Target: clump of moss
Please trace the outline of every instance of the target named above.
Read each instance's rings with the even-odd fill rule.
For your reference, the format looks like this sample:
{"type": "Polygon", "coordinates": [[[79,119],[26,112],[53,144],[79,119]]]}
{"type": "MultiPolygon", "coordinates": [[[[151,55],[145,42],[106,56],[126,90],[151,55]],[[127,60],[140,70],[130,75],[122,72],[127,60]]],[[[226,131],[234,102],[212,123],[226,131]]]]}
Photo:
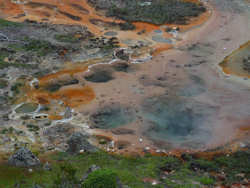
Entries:
{"type": "Polygon", "coordinates": [[[91,173],[88,177],[84,182],[82,186],[84,188],[117,188],[117,177],[116,173],[109,169],[99,169],[101,170],[97,170],[91,173]]]}
{"type": "Polygon", "coordinates": [[[54,51],[54,47],[55,48],[50,42],[41,40],[33,39],[27,39],[26,38],[27,42],[24,46],[24,50],[30,51],[35,53],[40,56],[44,56],[54,51]]]}

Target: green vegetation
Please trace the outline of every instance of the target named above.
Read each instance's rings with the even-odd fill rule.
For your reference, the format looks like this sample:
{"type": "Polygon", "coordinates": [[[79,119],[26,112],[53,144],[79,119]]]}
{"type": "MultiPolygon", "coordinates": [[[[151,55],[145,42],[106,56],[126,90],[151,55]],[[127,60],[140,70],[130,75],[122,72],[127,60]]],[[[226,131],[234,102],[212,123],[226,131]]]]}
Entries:
{"type": "Polygon", "coordinates": [[[27,42],[24,46],[24,50],[30,51],[35,53],[39,56],[44,56],[54,51],[55,48],[50,42],[41,40],[34,39],[30,39],[28,38],[26,39],[28,43],[27,42]]]}
{"type": "Polygon", "coordinates": [[[80,40],[73,34],[57,34],[59,35],[55,35],[55,39],[60,42],[73,43],[77,42],[80,40]]]}
{"type": "Polygon", "coordinates": [[[40,128],[38,126],[31,124],[27,124],[26,126],[30,132],[31,131],[35,132],[39,131],[40,128]]]}
{"type": "Polygon", "coordinates": [[[1,58],[0,60],[0,69],[8,68],[9,67],[13,67],[22,68],[31,69],[37,66],[34,65],[21,63],[12,63],[1,61],[1,58]]]}
{"type": "Polygon", "coordinates": [[[141,157],[127,157],[109,154],[102,151],[95,153],[86,153],[72,156],[64,152],[54,153],[46,159],[52,162],[51,171],[47,171],[40,168],[36,169],[33,173],[27,173],[26,170],[17,176],[13,176],[14,172],[19,172],[21,168],[16,168],[4,165],[0,165],[0,170],[6,172],[11,172],[8,177],[5,173],[0,175],[0,184],[5,186],[5,188],[11,187],[18,182],[21,188],[25,187],[26,188],[36,184],[49,188],[60,187],[61,184],[71,186],[81,185],[85,188],[96,187],[94,188],[102,187],[101,185],[109,184],[111,188],[115,187],[118,177],[121,183],[132,188],[153,187],[162,187],[167,186],[173,188],[198,188],[206,186],[214,186],[218,181],[217,174],[225,171],[225,180],[219,180],[221,184],[231,185],[233,183],[239,182],[243,181],[242,175],[240,176],[237,174],[244,174],[244,178],[249,179],[250,177],[250,161],[249,163],[250,152],[237,152],[229,156],[225,156],[217,157],[211,161],[204,159],[188,159],[188,161],[173,157],[156,156],[148,155],[141,157]],[[89,167],[94,164],[101,167],[101,170],[95,171],[89,175],[87,179],[82,184],[81,179],[85,174],[89,168],[89,167]],[[149,183],[144,183],[142,180],[146,178],[152,178],[162,182],[161,185],[153,186],[149,183]],[[195,163],[198,167],[200,163],[203,169],[196,169],[190,168],[190,163],[195,163]]]}
{"type": "MultiPolygon", "coordinates": [[[[38,56],[45,56],[55,51],[55,46],[54,46],[49,42],[44,40],[40,40],[34,39],[27,37],[25,37],[22,39],[23,43],[14,44],[10,44],[9,43],[8,48],[14,51],[15,52],[31,52],[38,56]]],[[[26,64],[27,65],[31,66],[32,65],[26,64]]]]}
{"type": "Polygon", "coordinates": [[[35,66],[36,65],[28,64],[24,63],[12,62],[9,61],[9,58],[13,52],[14,53],[16,52],[5,48],[1,48],[3,49],[0,49],[0,69],[8,68],[9,67],[26,68],[34,68],[35,66]]]}
{"type": "Polygon", "coordinates": [[[217,170],[217,166],[215,162],[206,160],[204,159],[195,159],[191,160],[188,164],[188,168],[192,170],[198,170],[212,172],[210,171],[215,171],[217,170]]]}
{"type": "Polygon", "coordinates": [[[80,183],[76,176],[76,172],[77,172],[76,168],[72,166],[72,164],[67,162],[63,162],[65,163],[59,164],[59,169],[61,170],[57,172],[57,175],[53,183],[53,187],[60,188],[66,185],[68,185],[65,187],[74,187],[75,185],[80,183]]]}
{"type": "Polygon", "coordinates": [[[117,4],[113,4],[107,11],[107,16],[111,16],[128,21],[129,22],[138,21],[151,23],[159,25],[167,23],[172,24],[186,24],[188,19],[189,18],[198,16],[206,10],[203,5],[194,3],[177,0],[159,0],[153,1],[148,5],[143,5],[143,1],[133,0],[129,0],[122,6],[118,6],[117,4]]]}
{"type": "Polygon", "coordinates": [[[18,135],[23,133],[23,131],[19,130],[14,129],[16,128],[10,127],[9,128],[5,128],[0,131],[0,134],[17,134],[18,135]]]}
{"type": "Polygon", "coordinates": [[[198,180],[204,185],[213,185],[215,182],[215,180],[209,177],[203,176],[205,177],[202,177],[198,180]]]}
{"type": "Polygon", "coordinates": [[[249,179],[250,177],[250,156],[250,152],[239,151],[232,155],[228,156],[223,156],[216,158],[215,159],[216,164],[221,167],[220,169],[224,171],[226,175],[226,179],[224,183],[228,185],[229,185],[235,182],[238,182],[244,179],[245,178],[249,179]],[[240,175],[238,175],[243,173],[247,176],[243,177],[240,175]]]}
{"type": "Polygon", "coordinates": [[[20,88],[23,87],[23,83],[17,82],[15,84],[11,86],[11,90],[14,94],[15,95],[19,94],[20,92],[20,88]]]}
{"type": "Polygon", "coordinates": [[[16,26],[20,26],[23,24],[19,23],[13,22],[2,19],[0,19],[0,27],[5,27],[16,26]]]}
{"type": "Polygon", "coordinates": [[[117,174],[112,171],[113,170],[107,169],[99,169],[101,170],[97,170],[91,173],[88,177],[84,182],[82,187],[85,188],[117,188],[117,174]]]}
{"type": "Polygon", "coordinates": [[[0,131],[1,134],[12,134],[14,132],[14,128],[12,127],[8,128],[5,128],[0,131]]]}

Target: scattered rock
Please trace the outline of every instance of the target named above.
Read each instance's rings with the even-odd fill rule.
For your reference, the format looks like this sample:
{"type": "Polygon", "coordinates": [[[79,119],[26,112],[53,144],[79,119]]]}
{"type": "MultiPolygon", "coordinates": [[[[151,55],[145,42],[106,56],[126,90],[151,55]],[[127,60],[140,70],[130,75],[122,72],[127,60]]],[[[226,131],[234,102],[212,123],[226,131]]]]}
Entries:
{"type": "Polygon", "coordinates": [[[129,59],[129,53],[125,50],[127,49],[120,49],[116,51],[115,54],[116,57],[122,60],[128,61],[129,59]]]}
{"type": "Polygon", "coordinates": [[[16,153],[11,156],[10,157],[8,161],[9,164],[14,166],[21,167],[27,167],[36,166],[40,165],[40,161],[31,151],[26,148],[22,147],[16,153]]]}
{"type": "Polygon", "coordinates": [[[68,148],[67,152],[68,152],[72,154],[76,154],[80,152],[80,150],[83,150],[87,152],[96,152],[97,150],[97,148],[96,147],[92,145],[87,141],[88,137],[87,135],[83,135],[83,134],[79,132],[74,132],[76,133],[73,133],[67,142],[68,146],[68,148]]]}

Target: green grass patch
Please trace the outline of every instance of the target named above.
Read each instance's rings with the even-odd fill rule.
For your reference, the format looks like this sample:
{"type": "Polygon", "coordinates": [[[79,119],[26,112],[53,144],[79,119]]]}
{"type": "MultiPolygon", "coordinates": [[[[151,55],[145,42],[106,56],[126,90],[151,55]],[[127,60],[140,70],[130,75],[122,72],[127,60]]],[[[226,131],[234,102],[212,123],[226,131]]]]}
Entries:
{"type": "Polygon", "coordinates": [[[244,178],[240,176],[237,175],[240,174],[245,174],[245,178],[248,179],[250,179],[250,156],[250,152],[248,151],[239,151],[235,153],[230,155],[231,156],[222,156],[214,159],[214,160],[223,171],[225,172],[226,176],[225,184],[230,185],[233,183],[242,181],[244,178]]]}
{"type": "Polygon", "coordinates": [[[15,22],[9,21],[2,19],[0,19],[0,27],[8,27],[12,26],[13,28],[13,26],[17,27],[18,26],[22,26],[22,24],[21,23],[17,23],[15,22]]]}
{"type": "Polygon", "coordinates": [[[117,174],[111,170],[109,169],[100,169],[91,173],[84,182],[82,186],[84,188],[117,188],[117,174]]]}
{"type": "Polygon", "coordinates": [[[27,39],[27,41],[28,43],[24,45],[24,50],[28,51],[33,52],[40,56],[46,56],[48,54],[53,52],[55,47],[50,43],[51,42],[41,40],[33,39],[27,39]]]}
{"type": "Polygon", "coordinates": [[[60,42],[73,43],[75,43],[79,41],[79,39],[74,36],[76,35],[72,34],[57,34],[59,35],[55,35],[55,39],[60,42]]]}
{"type": "Polygon", "coordinates": [[[8,47],[13,50],[17,52],[31,52],[38,56],[45,56],[55,51],[56,47],[51,44],[50,42],[43,40],[33,39],[26,37],[25,37],[21,40],[25,42],[24,43],[14,44],[9,44],[8,47]]]}
{"type": "Polygon", "coordinates": [[[238,152],[228,157],[224,156],[218,157],[211,162],[204,159],[191,159],[187,161],[182,161],[174,157],[155,156],[149,155],[142,157],[128,157],[110,154],[102,151],[95,153],[87,153],[76,155],[70,155],[64,152],[60,152],[52,154],[45,159],[51,161],[52,167],[52,171],[46,171],[41,169],[35,169],[34,172],[30,173],[19,168],[10,167],[7,165],[1,165],[0,170],[8,174],[0,173],[0,185],[4,185],[6,188],[13,187],[14,184],[19,183],[21,187],[28,187],[37,184],[47,188],[55,188],[63,182],[69,185],[80,185],[80,180],[86,173],[90,166],[94,164],[101,167],[101,169],[91,174],[87,179],[83,185],[83,187],[88,188],[93,185],[97,188],[107,184],[115,188],[116,178],[117,176],[122,183],[132,188],[153,187],[190,188],[198,188],[206,186],[214,186],[216,178],[208,173],[214,169],[210,167],[216,165],[220,169],[225,172],[226,176],[225,184],[242,181],[240,180],[236,173],[245,173],[245,178],[249,178],[249,152],[238,152]],[[161,179],[162,185],[154,186],[149,183],[144,183],[143,178],[153,178],[159,180],[161,176],[166,169],[169,171],[165,179],[161,179]],[[207,171],[201,170],[194,170],[190,169],[190,163],[193,161],[198,162],[206,167],[207,171]],[[161,169],[165,166],[165,170],[161,169]]]}
{"type": "Polygon", "coordinates": [[[209,177],[205,176],[204,176],[200,178],[199,177],[199,182],[200,182],[204,185],[213,185],[215,182],[215,180],[209,177]]]}

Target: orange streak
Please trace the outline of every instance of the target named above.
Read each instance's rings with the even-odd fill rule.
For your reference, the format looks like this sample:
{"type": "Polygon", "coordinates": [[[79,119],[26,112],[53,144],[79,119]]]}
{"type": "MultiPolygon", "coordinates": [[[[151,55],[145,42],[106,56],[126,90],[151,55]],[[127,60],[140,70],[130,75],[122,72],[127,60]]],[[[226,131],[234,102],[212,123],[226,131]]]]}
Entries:
{"type": "Polygon", "coordinates": [[[248,73],[240,72],[236,72],[232,69],[231,68],[229,65],[228,67],[229,63],[239,63],[237,62],[230,62],[230,59],[236,54],[240,51],[244,49],[244,48],[248,48],[250,45],[250,41],[248,41],[248,42],[242,45],[236,50],[226,57],[225,58],[219,65],[222,69],[224,73],[229,74],[235,75],[237,76],[250,78],[250,74],[248,73]]]}
{"type": "Polygon", "coordinates": [[[79,73],[84,72],[89,68],[87,67],[82,67],[84,68],[80,67],[82,68],[77,68],[68,70],[64,70],[54,73],[47,75],[39,79],[39,85],[43,85],[42,86],[49,83],[49,82],[55,80],[53,79],[58,79],[63,76],[74,76],[72,75],[79,73]]]}

